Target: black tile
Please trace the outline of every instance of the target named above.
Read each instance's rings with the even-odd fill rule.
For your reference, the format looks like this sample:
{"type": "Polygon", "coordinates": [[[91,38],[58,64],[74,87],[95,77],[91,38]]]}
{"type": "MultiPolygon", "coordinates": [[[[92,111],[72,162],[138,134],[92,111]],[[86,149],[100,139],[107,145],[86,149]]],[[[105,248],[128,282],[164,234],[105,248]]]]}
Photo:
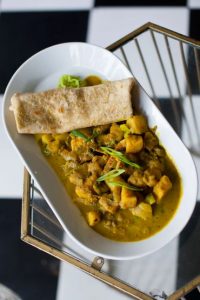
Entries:
{"type": "Polygon", "coordinates": [[[10,78],[16,69],[27,59],[38,51],[54,44],[72,41],[85,41],[87,31],[88,15],[88,11],[65,11],[63,12],[24,12],[2,13],[0,16],[0,69],[1,67],[0,76],[0,93],[3,93],[10,78]]]}
{"type": "Polygon", "coordinates": [[[145,0],[114,0],[116,1],[109,0],[111,1],[105,0],[95,0],[95,6],[185,6],[187,2],[187,0],[151,0],[153,1],[145,0]]]}
{"type": "Polygon", "coordinates": [[[37,299],[48,300],[55,300],[56,296],[57,282],[59,265],[59,261],[33,247],[26,244],[20,240],[20,229],[21,207],[21,200],[6,200],[0,199],[0,240],[1,238],[0,247],[0,282],[18,294],[24,300],[33,300],[37,299]]]}
{"type": "Polygon", "coordinates": [[[190,10],[190,19],[189,32],[189,36],[192,38],[200,40],[200,32],[199,28],[200,26],[200,10],[196,9],[194,10],[190,10]]]}
{"type": "Polygon", "coordinates": [[[200,202],[197,202],[194,212],[189,222],[185,228],[182,232],[180,236],[179,249],[178,261],[177,284],[177,288],[180,288],[193,279],[199,274],[200,270],[199,268],[200,264],[200,253],[199,249],[200,241],[200,217],[199,219],[200,211],[200,202]]]}
{"type": "Polygon", "coordinates": [[[185,297],[186,300],[200,300],[200,293],[198,289],[194,289],[194,290],[187,294],[185,297]]]}

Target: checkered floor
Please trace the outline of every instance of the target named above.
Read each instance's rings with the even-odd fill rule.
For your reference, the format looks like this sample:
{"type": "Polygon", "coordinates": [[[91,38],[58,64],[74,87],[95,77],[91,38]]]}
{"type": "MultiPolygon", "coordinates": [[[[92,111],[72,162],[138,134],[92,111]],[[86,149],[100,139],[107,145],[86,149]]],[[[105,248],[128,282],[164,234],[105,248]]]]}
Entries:
{"type": "MultiPolygon", "coordinates": [[[[104,0],[0,0],[0,95],[0,114],[1,112],[1,97],[10,78],[17,68],[28,58],[40,50],[49,46],[59,43],[73,41],[85,41],[105,47],[140,26],[149,21],[158,24],[194,38],[200,40],[200,0],[116,0],[114,1],[104,0]]],[[[0,164],[1,168],[0,173],[1,180],[0,193],[0,198],[7,197],[19,197],[21,193],[22,166],[15,154],[10,148],[10,144],[8,143],[2,130],[2,122],[0,119],[0,139],[5,141],[1,147],[0,152],[0,164]],[[3,158],[10,156],[9,162],[3,158]],[[8,185],[13,182],[12,189],[8,185]]],[[[179,248],[184,249],[183,255],[179,257],[180,265],[179,263],[178,274],[184,273],[183,277],[179,276],[178,286],[196,275],[193,266],[198,265],[200,261],[198,253],[194,256],[191,251],[191,244],[197,249],[196,243],[200,241],[197,234],[189,235],[191,227],[187,227],[181,237],[179,248]],[[190,257],[189,262],[186,257],[190,257]]],[[[198,226],[198,216],[200,209],[199,205],[195,211],[196,229],[198,226]]],[[[172,270],[173,276],[177,276],[172,270]]]]}

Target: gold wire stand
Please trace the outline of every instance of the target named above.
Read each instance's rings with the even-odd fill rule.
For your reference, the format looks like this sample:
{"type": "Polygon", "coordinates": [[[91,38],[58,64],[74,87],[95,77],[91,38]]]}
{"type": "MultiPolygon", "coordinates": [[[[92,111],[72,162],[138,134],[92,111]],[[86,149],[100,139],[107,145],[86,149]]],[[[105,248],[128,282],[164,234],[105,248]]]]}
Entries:
{"type": "MultiPolygon", "coordinates": [[[[195,68],[196,80],[200,89],[200,73],[199,54],[200,42],[191,39],[185,36],[152,23],[147,23],[106,48],[111,51],[122,59],[129,69],[142,85],[147,92],[163,113],[165,112],[160,99],[162,98],[156,90],[156,83],[151,73],[151,69],[148,64],[148,60],[142,47],[142,39],[144,34],[148,34],[151,44],[150,50],[153,47],[165,84],[168,95],[166,97],[170,99],[171,113],[175,117],[172,121],[174,128],[181,137],[192,153],[199,157],[198,147],[200,140],[197,119],[198,121],[197,113],[193,99],[193,93],[190,76],[190,72],[186,57],[191,50],[195,68]],[[130,58],[130,54],[133,49],[129,47],[135,47],[136,54],[140,61],[143,71],[142,78],[146,77],[146,83],[140,81],[134,73],[134,66],[130,58]],[[176,61],[173,56],[172,46],[172,42],[177,44],[182,65],[182,75],[178,74],[176,65],[176,61]],[[170,79],[163,56],[162,49],[159,44],[161,40],[162,38],[162,48],[164,41],[164,46],[168,57],[168,61],[171,67],[171,73],[173,77],[173,85],[170,79]],[[190,133],[192,129],[184,110],[185,104],[189,107],[193,121],[193,125],[196,129],[191,139],[190,133]],[[186,135],[182,135],[181,126],[185,126],[186,135]],[[181,77],[185,83],[183,88],[180,82],[181,77]],[[187,98],[188,104],[183,101],[187,98]]],[[[65,245],[59,241],[55,235],[49,232],[44,228],[33,223],[32,218],[33,212],[37,212],[42,217],[53,224],[59,229],[61,226],[57,220],[51,216],[51,213],[44,210],[39,207],[32,202],[34,191],[43,199],[41,192],[35,186],[28,171],[25,168],[24,173],[21,226],[21,239],[25,242],[59,259],[71,264],[97,279],[130,296],[134,299],[139,299],[146,300],[155,299],[149,295],[128,284],[101,271],[104,261],[102,257],[95,257],[92,262],[87,262],[74,254],[75,252],[67,251],[63,250],[65,245]],[[47,240],[33,236],[33,228],[47,238],[47,240]],[[51,245],[46,241],[51,240],[51,245]]],[[[163,299],[174,300],[179,299],[195,288],[200,285],[200,275],[186,285],[169,296],[163,296],[163,299]]]]}

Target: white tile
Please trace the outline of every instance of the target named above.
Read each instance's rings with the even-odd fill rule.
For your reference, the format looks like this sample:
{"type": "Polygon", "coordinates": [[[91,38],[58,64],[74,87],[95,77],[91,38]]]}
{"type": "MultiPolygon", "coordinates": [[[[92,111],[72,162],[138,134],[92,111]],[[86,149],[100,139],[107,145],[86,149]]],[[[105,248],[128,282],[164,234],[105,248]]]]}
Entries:
{"type": "Polygon", "coordinates": [[[0,198],[21,198],[22,194],[23,182],[23,165],[12,145],[8,138],[3,125],[2,114],[2,94],[0,97],[0,142],[0,194],[0,198]]]}
{"type": "MultiPolygon", "coordinates": [[[[167,293],[172,293],[176,287],[177,264],[178,246],[178,237],[163,248],[156,252],[140,259],[125,261],[116,261],[106,260],[103,269],[103,271],[125,281],[143,291],[148,292],[158,289],[167,293]]],[[[67,295],[69,299],[77,299],[88,300],[92,299],[99,300],[104,299],[127,300],[131,298],[119,292],[105,284],[95,279],[69,264],[64,262],[61,262],[58,286],[57,291],[57,300],[65,300],[67,295]],[[78,289],[77,286],[77,281],[78,283],[78,289]]],[[[81,253],[81,256],[85,257],[88,261],[92,261],[93,256],[87,252],[81,249],[72,241],[66,236],[64,242],[77,252],[81,253]]]]}
{"type": "Polygon", "coordinates": [[[200,8],[200,1],[198,0],[188,0],[188,6],[191,8],[200,8]]]}
{"type": "Polygon", "coordinates": [[[96,8],[91,11],[89,22],[89,28],[87,40],[92,43],[105,47],[149,21],[171,29],[187,35],[188,33],[189,10],[186,8],[179,8],[175,7],[171,8],[168,7],[158,8],[147,7],[143,8],[138,7],[134,8],[123,8],[96,8]]]}
{"type": "Polygon", "coordinates": [[[2,11],[35,11],[48,10],[46,11],[53,10],[79,10],[90,9],[94,6],[93,5],[94,0],[72,0],[74,1],[68,0],[38,0],[2,0],[1,7],[2,5],[2,11]]]}

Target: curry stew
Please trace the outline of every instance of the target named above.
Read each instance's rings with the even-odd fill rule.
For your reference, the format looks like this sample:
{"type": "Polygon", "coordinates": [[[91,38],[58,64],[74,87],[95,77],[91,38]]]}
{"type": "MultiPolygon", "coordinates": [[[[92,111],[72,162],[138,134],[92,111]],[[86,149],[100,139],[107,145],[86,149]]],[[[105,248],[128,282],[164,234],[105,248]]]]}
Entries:
{"type": "Polygon", "coordinates": [[[49,162],[63,182],[69,194],[78,207],[89,225],[97,232],[108,238],[119,241],[137,241],[147,238],[162,229],[172,218],[178,206],[181,195],[181,179],[174,164],[164,149],[160,144],[154,129],[149,128],[146,118],[142,115],[136,114],[126,121],[78,130],[62,134],[48,134],[36,135],[37,140],[44,154],[49,162]]]}

